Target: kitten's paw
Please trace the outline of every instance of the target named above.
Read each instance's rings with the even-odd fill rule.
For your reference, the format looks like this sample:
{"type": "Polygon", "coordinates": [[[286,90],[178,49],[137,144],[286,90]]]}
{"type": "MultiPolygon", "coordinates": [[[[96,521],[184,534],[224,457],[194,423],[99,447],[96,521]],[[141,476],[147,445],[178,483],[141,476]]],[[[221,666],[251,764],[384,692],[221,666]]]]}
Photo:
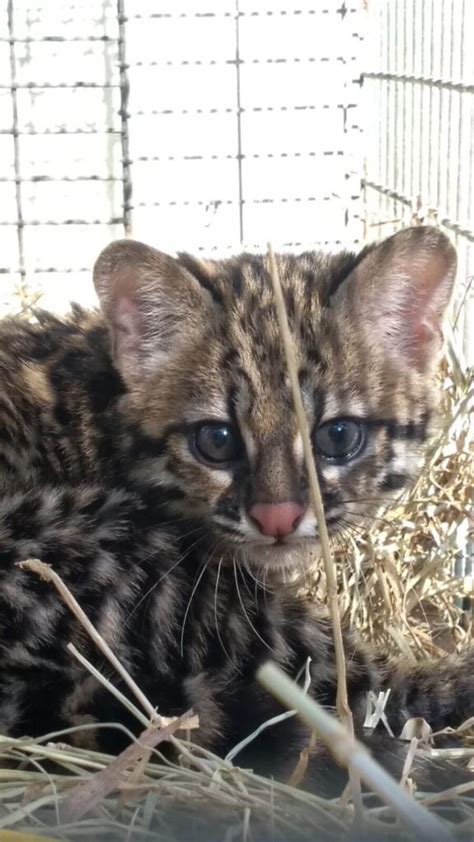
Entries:
{"type": "Polygon", "coordinates": [[[457,655],[452,655],[407,668],[399,664],[395,666],[387,680],[387,685],[392,691],[389,702],[389,717],[396,727],[401,728],[407,720],[414,717],[423,717],[435,732],[449,726],[455,728],[474,715],[474,646],[464,653],[457,655]]]}

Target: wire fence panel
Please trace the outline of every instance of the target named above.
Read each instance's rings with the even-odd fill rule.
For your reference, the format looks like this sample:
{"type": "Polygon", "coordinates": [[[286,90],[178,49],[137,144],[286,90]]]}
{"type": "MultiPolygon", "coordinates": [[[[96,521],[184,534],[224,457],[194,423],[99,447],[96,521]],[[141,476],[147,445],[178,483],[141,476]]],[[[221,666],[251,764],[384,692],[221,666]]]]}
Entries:
{"type": "Polygon", "coordinates": [[[363,13],[357,4],[290,0],[268,4],[253,0],[169,0],[132,2],[128,0],[77,0],[70,5],[63,0],[0,0],[0,172],[1,302],[5,310],[14,295],[26,307],[40,295],[43,306],[64,310],[70,297],[87,303],[91,300],[90,267],[100,248],[110,240],[129,233],[169,250],[185,249],[216,253],[263,247],[270,236],[278,247],[297,248],[318,244],[330,247],[362,240],[360,80],[363,13]]]}
{"type": "Polygon", "coordinates": [[[139,12],[128,4],[127,38],[130,90],[130,141],[133,181],[133,231],[147,239],[159,239],[167,248],[188,248],[199,251],[220,253],[244,247],[263,248],[269,236],[280,246],[301,247],[306,244],[361,240],[360,131],[355,114],[360,98],[359,11],[345,4],[298,2],[264,4],[254,0],[221,0],[203,5],[165,0],[157,12],[155,2],[141,3],[139,12]]]}
{"type": "Polygon", "coordinates": [[[473,338],[468,328],[473,316],[474,235],[474,54],[469,33],[474,33],[474,3],[465,0],[369,0],[371,32],[368,41],[372,47],[372,65],[364,75],[367,94],[366,110],[368,126],[365,186],[367,236],[388,233],[401,225],[425,221],[438,223],[454,238],[459,254],[459,282],[452,315],[462,336],[465,364],[474,363],[473,338]]]}
{"type": "Polygon", "coordinates": [[[0,7],[0,234],[2,247],[0,257],[1,309],[27,307],[41,298],[42,306],[64,310],[70,297],[88,304],[91,300],[90,267],[99,249],[109,240],[123,234],[122,187],[124,172],[121,156],[121,93],[119,63],[120,29],[115,2],[84,0],[76,6],[57,0],[45,4],[23,0],[3,0],[0,7]]]}
{"type": "MultiPolygon", "coordinates": [[[[40,295],[43,306],[64,310],[70,298],[91,302],[90,267],[98,251],[110,240],[129,233],[169,250],[185,248],[210,253],[262,248],[270,236],[278,247],[298,249],[316,245],[332,248],[373,238],[412,221],[436,220],[455,237],[460,257],[461,302],[473,273],[473,110],[474,56],[466,33],[474,31],[474,5],[467,0],[368,0],[368,16],[362,2],[316,3],[312,0],[289,0],[268,4],[255,0],[140,0],[78,0],[70,6],[63,0],[0,0],[0,306],[7,309],[13,299],[26,307],[40,295]],[[361,74],[363,69],[365,106],[361,102],[361,74]],[[369,21],[371,37],[363,39],[369,21]]],[[[464,315],[465,351],[469,354],[464,315]]]]}

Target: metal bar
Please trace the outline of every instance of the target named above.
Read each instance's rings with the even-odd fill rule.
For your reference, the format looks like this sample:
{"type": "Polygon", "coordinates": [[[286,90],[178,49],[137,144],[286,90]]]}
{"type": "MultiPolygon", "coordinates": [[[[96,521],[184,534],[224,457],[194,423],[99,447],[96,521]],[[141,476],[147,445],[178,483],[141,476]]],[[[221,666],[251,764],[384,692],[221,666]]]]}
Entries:
{"type": "MultiPolygon", "coordinates": [[[[308,202],[330,202],[336,200],[342,201],[343,197],[332,193],[327,195],[294,197],[267,197],[237,200],[231,199],[218,199],[212,198],[201,200],[181,200],[159,201],[146,201],[138,202],[134,207],[208,207],[210,204],[231,206],[267,204],[286,204],[308,202]]],[[[356,196],[349,196],[348,200],[355,201],[360,197],[356,196]]]]}
{"type": "MultiPolygon", "coordinates": [[[[386,183],[399,184],[398,160],[399,153],[398,146],[399,101],[399,83],[395,82],[391,87],[391,123],[390,136],[392,140],[392,153],[390,157],[390,176],[386,183]]],[[[391,64],[395,73],[398,73],[398,17],[399,1],[393,5],[390,30],[389,34],[390,36],[392,59],[391,64]]],[[[400,214],[397,201],[394,198],[390,207],[390,213],[394,218],[398,218],[400,214]]]]}
{"type": "MultiPolygon", "coordinates": [[[[44,267],[46,268],[38,267],[29,269],[28,275],[41,274],[47,274],[60,273],[61,275],[85,273],[90,275],[91,267],[72,268],[70,267],[65,268],[55,267],[44,267]]],[[[15,274],[10,267],[0,267],[0,274],[15,274]]]]}
{"type": "MultiPolygon", "coordinates": [[[[462,181],[464,174],[462,162],[463,128],[464,98],[460,93],[459,100],[458,142],[457,155],[457,185],[456,208],[456,218],[460,218],[461,211],[462,181]]],[[[460,71],[461,78],[464,78],[465,66],[464,36],[465,28],[465,0],[461,0],[460,44],[459,49],[460,71]]],[[[471,143],[474,143],[474,138],[471,137],[471,143]]]]}
{"type": "MultiPolygon", "coordinates": [[[[186,161],[225,160],[237,160],[237,154],[219,154],[199,155],[190,155],[176,156],[172,155],[166,156],[137,156],[132,159],[131,163],[142,162],[186,161]]],[[[294,158],[343,156],[345,154],[343,150],[325,150],[320,152],[287,152],[265,153],[256,153],[242,154],[242,159],[277,159],[286,158],[290,159],[294,158]]]]}
{"type": "MultiPolygon", "coordinates": [[[[243,205],[278,204],[293,204],[320,202],[333,202],[337,200],[358,201],[359,195],[344,197],[332,193],[328,195],[295,197],[268,197],[242,200],[243,205]]],[[[139,202],[134,206],[138,208],[202,207],[207,208],[210,204],[228,206],[240,206],[239,200],[210,198],[205,200],[182,200],[139,202]]],[[[123,216],[109,219],[100,219],[86,220],[77,218],[62,220],[46,220],[36,219],[32,220],[24,219],[21,227],[47,225],[106,225],[123,223],[123,216]]],[[[0,226],[9,227],[16,225],[16,222],[6,221],[0,221],[0,226]]]]}
{"type": "MultiPolygon", "coordinates": [[[[385,143],[386,147],[384,184],[392,181],[391,167],[394,156],[392,146],[394,143],[392,119],[393,112],[392,109],[392,86],[386,85],[386,98],[387,106],[385,131],[386,135],[385,143]]],[[[392,63],[392,22],[393,4],[388,3],[387,7],[386,28],[387,26],[386,53],[387,68],[391,71],[392,63]]],[[[391,218],[394,214],[394,209],[390,206],[389,202],[386,202],[386,212],[391,218]]],[[[388,194],[384,194],[388,200],[388,194]]]]}
{"type": "Polygon", "coordinates": [[[470,84],[459,81],[457,82],[440,79],[435,79],[425,76],[419,76],[395,73],[367,72],[362,75],[367,79],[381,79],[386,81],[403,82],[413,84],[417,84],[435,87],[451,91],[455,91],[463,93],[474,93],[474,84],[470,84]]]}
{"type": "MultiPolygon", "coordinates": [[[[315,247],[341,247],[344,241],[336,239],[327,240],[295,241],[287,241],[279,242],[278,248],[287,249],[296,249],[304,248],[308,250],[314,250],[315,247]]],[[[228,251],[235,255],[235,243],[221,245],[212,245],[194,246],[192,251],[206,253],[220,252],[228,251]]],[[[258,250],[263,251],[266,255],[267,245],[265,242],[251,242],[248,241],[243,243],[243,249],[255,251],[258,250]]],[[[359,244],[359,239],[355,238],[353,242],[355,245],[359,244]]]]}
{"type": "MultiPolygon", "coordinates": [[[[449,40],[450,51],[449,74],[452,79],[454,69],[454,43],[455,5],[454,0],[451,0],[451,8],[449,40]]],[[[448,155],[448,162],[452,153],[453,113],[453,93],[450,89],[448,103],[448,118],[447,125],[448,141],[447,145],[448,155]]],[[[452,212],[452,201],[451,169],[448,163],[446,167],[446,200],[445,207],[449,216],[452,212]]]]}
{"type": "Polygon", "coordinates": [[[241,117],[242,113],[241,102],[240,53],[239,3],[239,0],[235,0],[235,25],[236,73],[236,110],[237,118],[238,176],[239,214],[239,233],[240,243],[242,244],[244,240],[244,213],[243,190],[243,158],[242,135],[242,122],[241,117]]]}
{"type": "MultiPolygon", "coordinates": [[[[107,176],[95,175],[71,176],[59,176],[37,175],[29,177],[22,177],[18,180],[22,183],[43,183],[47,182],[60,183],[67,182],[65,183],[86,182],[122,182],[122,177],[107,176]]],[[[0,183],[17,183],[17,178],[15,178],[0,176],[0,183]]]]}
{"type": "Polygon", "coordinates": [[[4,84],[0,84],[0,89],[15,91],[17,90],[52,89],[69,89],[73,90],[77,88],[86,89],[97,89],[101,90],[105,88],[119,88],[118,84],[103,83],[95,82],[87,82],[82,80],[78,80],[73,83],[64,83],[60,82],[56,83],[42,82],[37,82],[15,83],[12,85],[4,84]]]}
{"type": "Polygon", "coordinates": [[[117,16],[119,32],[118,40],[120,87],[120,94],[121,100],[119,113],[121,121],[122,178],[123,182],[122,202],[124,231],[127,236],[131,233],[132,221],[132,187],[129,130],[128,122],[129,118],[128,109],[130,90],[128,71],[129,67],[126,60],[126,26],[127,18],[125,12],[124,0],[117,0],[117,16]]]}
{"type": "MultiPolygon", "coordinates": [[[[89,220],[77,219],[55,220],[22,220],[22,227],[23,229],[29,226],[33,227],[42,226],[67,226],[76,225],[80,226],[95,225],[108,225],[123,224],[123,218],[121,217],[114,218],[103,220],[99,219],[89,220]]],[[[18,224],[14,222],[4,221],[0,221],[0,227],[10,227],[18,224]]]]}
{"type": "MultiPolygon", "coordinates": [[[[468,175],[468,197],[470,197],[469,201],[472,202],[472,198],[474,195],[474,144],[472,140],[474,137],[474,102],[471,101],[470,116],[470,134],[471,142],[469,145],[470,152],[469,152],[468,175]]],[[[474,271],[474,255],[471,251],[471,263],[474,271]]],[[[471,213],[474,217],[474,210],[471,206],[471,213]]]]}
{"type": "MultiPolygon", "coordinates": [[[[18,136],[46,136],[69,135],[92,135],[115,134],[120,134],[120,130],[118,129],[107,128],[100,130],[84,128],[68,129],[59,128],[57,129],[49,129],[39,130],[33,129],[19,130],[16,132],[18,136]]],[[[8,129],[0,129],[0,135],[10,135],[14,133],[13,127],[8,129]]]]}
{"type": "MultiPolygon", "coordinates": [[[[38,267],[29,269],[28,273],[29,275],[40,274],[50,274],[59,273],[62,275],[86,273],[90,276],[91,266],[86,267],[74,268],[68,267],[64,268],[58,267],[38,267]]],[[[0,267],[0,274],[17,274],[11,271],[11,267],[0,267]]]]}
{"type": "Polygon", "coordinates": [[[376,183],[366,179],[364,179],[364,186],[374,190],[381,194],[393,199],[411,208],[413,207],[413,203],[410,199],[399,192],[376,183]]]}
{"type": "MultiPolygon", "coordinates": [[[[262,17],[283,16],[287,17],[294,16],[313,16],[321,14],[340,14],[340,10],[335,5],[332,7],[312,9],[264,10],[238,11],[239,17],[262,17]]],[[[129,16],[129,20],[169,19],[224,18],[229,18],[234,17],[234,13],[230,12],[213,12],[181,12],[175,13],[171,12],[165,13],[153,12],[149,14],[137,13],[129,16]]],[[[344,6],[344,14],[357,14],[360,10],[356,5],[349,8],[344,6]]]]}
{"type": "MultiPolygon", "coordinates": [[[[380,178],[383,157],[382,153],[384,138],[382,130],[383,122],[383,109],[385,90],[386,87],[382,80],[378,80],[377,91],[378,96],[377,103],[378,107],[377,112],[378,116],[377,125],[377,152],[375,165],[377,169],[377,177],[380,178]]],[[[378,59],[379,63],[379,68],[383,67],[384,51],[384,29],[383,25],[384,17],[384,8],[379,2],[378,7],[378,22],[380,37],[380,51],[378,59]]],[[[382,196],[379,192],[377,195],[377,219],[381,218],[382,196]]],[[[367,194],[364,186],[364,196],[367,205],[367,194]]],[[[366,220],[366,235],[367,229],[370,225],[370,221],[366,220]]],[[[367,161],[365,169],[367,170],[367,161]]]]}
{"type": "Polygon", "coordinates": [[[469,242],[474,243],[474,230],[467,228],[461,224],[453,221],[447,218],[439,218],[439,223],[452,232],[457,236],[462,237],[468,240],[469,242]]]}
{"type": "MultiPolygon", "coordinates": [[[[429,91],[428,124],[428,142],[427,165],[427,197],[430,203],[433,204],[434,196],[434,192],[432,184],[433,174],[433,165],[434,161],[433,150],[433,97],[437,90],[430,86],[429,91]]],[[[429,59],[429,75],[433,79],[434,67],[434,0],[430,0],[429,10],[430,18],[429,59]]]]}
{"type": "MultiPolygon", "coordinates": [[[[418,150],[417,173],[417,190],[418,204],[420,205],[422,201],[423,189],[423,170],[425,165],[424,146],[423,148],[425,121],[424,98],[426,89],[430,87],[426,85],[419,88],[419,94],[420,98],[419,102],[418,123],[418,150]]],[[[425,37],[422,37],[417,47],[420,58],[420,66],[421,76],[425,77],[425,37]]],[[[425,34],[425,10],[426,0],[419,0],[421,18],[419,31],[425,34]]]]}
{"type": "Polygon", "coordinates": [[[329,103],[298,105],[258,106],[241,107],[189,108],[184,108],[174,109],[170,108],[160,109],[141,109],[128,111],[128,117],[145,116],[193,116],[202,115],[206,116],[215,115],[246,113],[265,113],[296,112],[317,112],[321,110],[348,109],[357,107],[357,103],[351,102],[343,103],[340,99],[338,103],[329,103]]]}
{"type": "MultiPolygon", "coordinates": [[[[138,162],[188,161],[209,160],[237,160],[237,154],[217,155],[209,155],[160,156],[139,156],[129,159],[131,164],[138,162]]],[[[321,152],[314,152],[310,151],[306,152],[257,153],[243,154],[242,158],[260,159],[261,158],[269,159],[280,158],[294,158],[340,156],[344,155],[343,150],[324,150],[321,152]]],[[[59,131],[29,132],[17,132],[19,136],[25,135],[29,136],[42,135],[49,135],[102,134],[103,132],[75,130],[57,130],[59,131]]],[[[13,129],[0,131],[0,134],[10,135],[13,134],[13,129]]],[[[120,130],[113,130],[112,134],[120,134],[120,130]]]]}
{"type": "MultiPolygon", "coordinates": [[[[413,210],[413,201],[408,197],[397,191],[371,181],[364,179],[364,186],[378,192],[403,204],[413,210]]],[[[470,242],[474,242],[474,230],[467,227],[446,217],[437,219],[439,223],[457,235],[465,238],[470,242]]]]}
{"type": "MultiPolygon", "coordinates": [[[[442,129],[443,125],[442,115],[443,115],[444,96],[442,90],[438,90],[438,108],[437,135],[436,158],[436,186],[435,190],[436,202],[436,206],[439,207],[441,198],[441,153],[443,133],[442,129]]],[[[438,4],[434,7],[437,9],[440,23],[438,32],[441,36],[439,39],[439,64],[440,74],[443,73],[444,66],[445,40],[442,36],[443,28],[443,8],[438,4]]]]}
{"type": "Polygon", "coordinates": [[[63,43],[100,42],[111,42],[115,41],[115,38],[106,35],[100,36],[72,36],[68,37],[64,36],[46,35],[39,38],[31,37],[20,38],[14,37],[10,38],[0,37],[0,43],[20,44],[43,43],[63,43]]]}
{"type": "MultiPolygon", "coordinates": [[[[415,109],[418,92],[415,86],[411,87],[411,118],[410,153],[410,184],[409,191],[412,198],[415,194],[415,151],[414,147],[415,127],[417,122],[420,118],[419,110],[415,109]]],[[[411,43],[412,48],[411,53],[412,67],[413,73],[415,69],[418,50],[417,51],[416,24],[417,20],[416,13],[417,4],[416,0],[411,0],[412,6],[412,20],[411,43]]]]}
{"type": "MultiPolygon", "coordinates": [[[[232,12],[200,11],[202,12],[164,12],[136,13],[128,16],[129,21],[135,20],[164,19],[225,18],[232,18],[236,15],[232,12]]],[[[312,9],[252,10],[239,12],[239,17],[247,17],[294,16],[312,16],[320,14],[341,14],[341,8],[337,8],[335,5],[323,8],[312,9]]],[[[343,10],[344,14],[356,14],[360,11],[359,7],[355,5],[348,7],[344,5],[343,10]]],[[[84,13],[84,5],[72,5],[67,8],[69,13],[77,12],[84,13]]],[[[74,22],[72,18],[59,20],[59,23],[69,23],[74,22]]]]}
{"type": "MultiPolygon", "coordinates": [[[[407,131],[407,89],[405,85],[401,85],[402,101],[402,106],[401,104],[402,114],[401,141],[400,143],[401,169],[400,182],[403,190],[406,190],[406,151],[407,145],[406,141],[407,131]]],[[[407,46],[408,41],[407,30],[408,23],[407,18],[407,0],[403,0],[402,15],[402,57],[404,61],[408,53],[407,46]]]]}
{"type": "Polygon", "coordinates": [[[222,59],[215,59],[151,60],[140,60],[134,63],[134,67],[142,68],[159,67],[198,67],[202,66],[206,67],[227,66],[237,64],[241,65],[290,64],[303,64],[336,63],[346,64],[357,60],[357,56],[349,56],[344,56],[275,57],[240,59],[242,58],[222,59]]]}
{"type": "MultiPolygon", "coordinates": [[[[24,241],[24,223],[22,205],[20,154],[20,141],[18,133],[19,116],[18,111],[18,103],[16,89],[16,58],[15,54],[14,43],[10,42],[9,54],[10,66],[11,96],[13,124],[13,129],[12,129],[14,152],[15,193],[16,213],[17,219],[15,224],[17,229],[18,257],[19,263],[19,273],[23,284],[26,275],[25,264],[24,241]]],[[[7,11],[9,36],[13,40],[14,32],[14,7],[13,0],[8,0],[7,11]]]]}

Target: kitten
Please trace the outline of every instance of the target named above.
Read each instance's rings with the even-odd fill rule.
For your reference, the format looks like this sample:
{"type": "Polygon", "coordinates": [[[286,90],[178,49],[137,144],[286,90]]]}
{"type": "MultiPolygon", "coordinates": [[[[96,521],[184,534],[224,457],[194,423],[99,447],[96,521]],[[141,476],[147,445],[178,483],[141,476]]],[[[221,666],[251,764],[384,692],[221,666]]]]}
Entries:
{"type": "MultiPolygon", "coordinates": [[[[201,719],[197,740],[222,755],[281,708],[255,683],[255,669],[270,656],[295,677],[311,655],[311,691],[326,707],[335,705],[336,683],[332,635],[325,614],[283,586],[281,573],[307,563],[318,544],[318,527],[309,506],[307,479],[265,257],[246,254],[224,261],[201,260],[184,254],[175,259],[137,242],[123,240],[104,249],[93,272],[102,312],[86,312],[76,307],[65,320],[40,312],[34,325],[7,318],[0,326],[0,460],[3,492],[0,498],[1,626],[0,728],[3,733],[36,735],[73,724],[116,720],[136,729],[126,712],[71,658],[65,647],[70,638],[103,667],[88,640],[50,588],[13,564],[32,555],[52,564],[150,699],[164,715],[179,714],[192,706],[201,719]]],[[[405,230],[360,253],[280,255],[277,259],[299,366],[299,373],[330,534],[336,534],[349,523],[369,524],[375,509],[415,479],[423,449],[435,423],[434,367],[440,351],[440,323],[454,282],[456,257],[447,237],[432,227],[405,230]]],[[[367,690],[392,687],[387,716],[397,734],[409,716],[424,716],[434,728],[457,724],[474,713],[473,652],[409,669],[372,655],[345,630],[349,696],[357,730],[361,733],[367,690]]],[[[292,718],[265,732],[238,761],[283,777],[292,769],[308,733],[292,718]]],[[[309,774],[321,791],[328,785],[327,758],[317,752],[309,774]]],[[[121,736],[113,729],[95,732],[98,744],[117,749],[121,736]]],[[[384,756],[396,751],[396,743],[382,739],[384,756]]]]}

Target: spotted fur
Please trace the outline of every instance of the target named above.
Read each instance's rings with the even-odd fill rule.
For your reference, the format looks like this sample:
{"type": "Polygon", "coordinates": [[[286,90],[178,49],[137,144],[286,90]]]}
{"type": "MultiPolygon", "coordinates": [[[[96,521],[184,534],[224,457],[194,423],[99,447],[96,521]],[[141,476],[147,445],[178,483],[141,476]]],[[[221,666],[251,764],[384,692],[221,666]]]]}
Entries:
{"type": "MultiPolygon", "coordinates": [[[[14,565],[23,558],[38,557],[54,566],[151,700],[164,714],[177,714],[192,706],[200,715],[199,740],[222,754],[280,708],[255,684],[255,669],[270,656],[295,676],[311,656],[312,693],[329,708],[335,705],[335,666],[331,631],[322,609],[310,605],[282,584],[280,570],[304,564],[318,543],[317,526],[309,509],[307,481],[265,257],[246,255],[224,261],[202,261],[183,254],[177,260],[128,240],[106,248],[94,268],[101,313],[74,308],[65,320],[41,312],[33,325],[9,318],[0,325],[0,604],[2,684],[0,688],[0,729],[13,734],[38,734],[72,724],[117,720],[134,727],[122,709],[71,658],[64,645],[71,639],[107,670],[51,588],[14,565]],[[239,439],[239,457],[226,466],[205,464],[196,452],[195,427],[205,421],[230,424],[239,439]],[[297,502],[304,515],[286,537],[263,535],[251,514],[253,505],[297,502]]],[[[439,348],[439,326],[454,278],[455,254],[447,239],[433,228],[409,229],[360,254],[280,256],[278,260],[308,419],[313,434],[331,419],[353,418],[363,432],[363,445],[350,460],[326,459],[315,452],[330,532],[369,522],[375,508],[413,480],[435,418],[434,366],[439,348]]],[[[367,690],[392,685],[391,720],[396,731],[408,715],[424,715],[434,727],[457,723],[473,713],[472,653],[405,673],[369,652],[345,631],[350,701],[360,731],[367,690]]],[[[263,736],[245,760],[284,777],[307,737],[302,726],[290,719],[263,736]]],[[[95,732],[100,744],[119,746],[117,732],[95,732]]]]}

